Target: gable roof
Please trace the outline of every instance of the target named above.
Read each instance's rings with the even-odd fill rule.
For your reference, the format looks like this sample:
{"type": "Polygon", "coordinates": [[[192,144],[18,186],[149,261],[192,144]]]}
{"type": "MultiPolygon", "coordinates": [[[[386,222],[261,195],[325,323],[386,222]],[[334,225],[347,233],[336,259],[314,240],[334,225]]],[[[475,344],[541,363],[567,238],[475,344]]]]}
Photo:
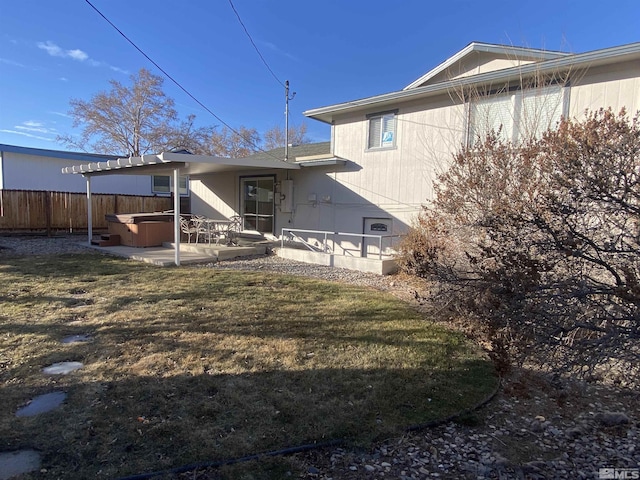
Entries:
{"type": "Polygon", "coordinates": [[[569,55],[568,53],[542,50],[522,47],[518,47],[477,42],[472,42],[464,48],[407,86],[402,90],[407,90],[425,85],[434,77],[474,54],[479,53],[489,53],[495,56],[509,58],[515,61],[544,61],[569,55]]]}
{"type": "Polygon", "coordinates": [[[488,85],[501,81],[508,82],[519,81],[523,78],[538,74],[543,74],[576,68],[585,68],[608,65],[626,61],[640,61],[640,42],[577,54],[564,55],[559,57],[509,68],[471,75],[433,84],[405,89],[384,94],[308,110],[302,113],[306,116],[330,124],[336,115],[385,109],[396,108],[399,102],[424,99],[449,92],[453,89],[472,85],[477,86],[488,85]]]}

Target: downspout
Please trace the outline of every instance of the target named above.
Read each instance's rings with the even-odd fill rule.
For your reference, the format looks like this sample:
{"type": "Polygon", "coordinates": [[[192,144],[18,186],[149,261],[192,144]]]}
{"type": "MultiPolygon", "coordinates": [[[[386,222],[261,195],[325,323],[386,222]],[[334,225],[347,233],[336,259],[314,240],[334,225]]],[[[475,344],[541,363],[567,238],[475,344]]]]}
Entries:
{"type": "Polygon", "coordinates": [[[92,204],[91,181],[91,176],[85,176],[86,180],[86,188],[87,194],[86,192],[87,202],[87,216],[88,238],[88,245],[91,246],[92,244],[92,204]]]}
{"type": "Polygon", "coordinates": [[[175,245],[174,249],[175,253],[175,265],[180,267],[180,198],[179,175],[179,168],[175,168],[173,172],[174,198],[174,243],[175,245]]]}

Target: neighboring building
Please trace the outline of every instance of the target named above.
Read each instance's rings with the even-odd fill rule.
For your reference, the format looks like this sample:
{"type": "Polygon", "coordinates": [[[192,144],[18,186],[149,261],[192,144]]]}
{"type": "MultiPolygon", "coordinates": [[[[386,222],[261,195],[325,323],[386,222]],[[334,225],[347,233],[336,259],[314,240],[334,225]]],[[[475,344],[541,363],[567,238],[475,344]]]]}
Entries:
{"type": "MultiPolygon", "coordinates": [[[[535,135],[558,122],[562,116],[581,119],[586,109],[612,108],[616,111],[624,107],[632,114],[640,108],[640,43],[610,48],[582,54],[571,54],[474,42],[401,90],[385,94],[306,111],[306,116],[331,125],[331,142],[289,148],[289,161],[302,167],[295,170],[276,170],[251,173],[234,171],[191,177],[192,211],[209,215],[243,215],[245,227],[278,236],[286,228],[355,233],[404,233],[423,204],[433,198],[433,181],[447,166],[455,151],[491,128],[501,127],[502,135],[516,142],[527,135],[535,135]]],[[[285,159],[283,148],[248,157],[285,159]]],[[[357,237],[353,242],[351,254],[366,253],[368,249],[357,237]]],[[[311,243],[320,243],[322,235],[307,235],[311,243]]]]}
{"type": "MultiPolygon", "coordinates": [[[[116,156],[50,150],[0,144],[0,190],[29,190],[86,193],[86,182],[81,176],[65,175],[61,173],[62,168],[78,165],[92,161],[104,161],[118,159],[116,156]]],[[[94,193],[144,195],[154,195],[153,189],[152,176],[126,175],[96,177],[92,182],[91,188],[94,193]]]]}

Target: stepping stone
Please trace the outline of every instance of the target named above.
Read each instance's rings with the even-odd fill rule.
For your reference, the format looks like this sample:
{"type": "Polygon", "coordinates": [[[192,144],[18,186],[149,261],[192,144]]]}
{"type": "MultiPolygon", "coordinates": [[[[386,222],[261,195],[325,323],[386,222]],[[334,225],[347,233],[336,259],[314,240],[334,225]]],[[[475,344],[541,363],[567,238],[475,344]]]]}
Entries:
{"type": "Polygon", "coordinates": [[[36,450],[21,450],[23,451],[5,452],[0,453],[0,480],[7,480],[18,475],[40,469],[41,462],[40,455],[36,450]]]}
{"type": "Polygon", "coordinates": [[[78,335],[73,335],[66,337],[61,340],[61,342],[66,344],[73,343],[87,342],[91,341],[92,337],[90,335],[86,334],[76,334],[78,335]]]}
{"type": "Polygon", "coordinates": [[[55,363],[43,369],[43,373],[51,375],[64,375],[74,371],[83,367],[83,364],[80,362],[58,362],[60,363],[55,363]]]}
{"type": "Polygon", "coordinates": [[[35,397],[28,405],[19,409],[16,413],[16,417],[25,417],[34,416],[54,409],[63,403],[67,396],[66,392],[52,392],[35,397]]]}

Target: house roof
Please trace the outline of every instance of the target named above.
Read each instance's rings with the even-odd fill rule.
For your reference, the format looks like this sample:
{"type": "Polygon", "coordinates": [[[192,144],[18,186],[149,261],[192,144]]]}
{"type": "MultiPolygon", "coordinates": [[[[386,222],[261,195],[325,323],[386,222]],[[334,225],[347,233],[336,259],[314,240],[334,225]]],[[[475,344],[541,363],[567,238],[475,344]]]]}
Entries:
{"type": "MultiPolygon", "coordinates": [[[[319,155],[330,155],[330,142],[321,142],[319,143],[314,143],[295,145],[291,145],[288,150],[289,161],[297,161],[298,158],[303,157],[319,155]]],[[[267,151],[260,151],[244,158],[246,159],[257,160],[276,158],[284,160],[285,154],[285,147],[280,147],[267,151]]]]}
{"type": "MultiPolygon", "coordinates": [[[[347,160],[335,156],[331,151],[331,142],[319,142],[317,143],[310,143],[290,146],[288,150],[289,161],[301,167],[313,167],[337,165],[344,165],[347,160]]],[[[246,158],[247,159],[256,160],[260,161],[264,159],[274,158],[273,157],[284,160],[285,154],[285,150],[283,146],[272,150],[258,152],[246,158]]]]}
{"type": "Polygon", "coordinates": [[[57,158],[77,161],[104,160],[113,160],[118,158],[117,156],[79,152],[73,152],[26,147],[3,144],[0,144],[0,152],[9,152],[28,155],[57,158]]]}
{"type": "Polygon", "coordinates": [[[498,56],[510,58],[516,60],[541,61],[558,58],[569,55],[569,53],[550,51],[521,47],[491,44],[479,42],[471,42],[470,44],[407,86],[402,90],[407,90],[427,84],[429,80],[450,68],[456,64],[476,53],[484,52],[498,56]]]}
{"type": "MultiPolygon", "coordinates": [[[[640,42],[578,54],[560,55],[554,58],[542,60],[527,64],[458,78],[452,80],[421,86],[410,87],[418,81],[412,83],[405,89],[384,94],[313,109],[302,112],[306,116],[327,123],[331,124],[335,116],[346,114],[391,108],[397,107],[399,102],[423,99],[446,93],[461,87],[489,85],[499,81],[510,82],[519,81],[524,77],[566,70],[573,68],[584,68],[608,65],[625,61],[640,61],[640,42]]],[[[434,70],[443,71],[448,61],[446,61],[434,70]]]]}

